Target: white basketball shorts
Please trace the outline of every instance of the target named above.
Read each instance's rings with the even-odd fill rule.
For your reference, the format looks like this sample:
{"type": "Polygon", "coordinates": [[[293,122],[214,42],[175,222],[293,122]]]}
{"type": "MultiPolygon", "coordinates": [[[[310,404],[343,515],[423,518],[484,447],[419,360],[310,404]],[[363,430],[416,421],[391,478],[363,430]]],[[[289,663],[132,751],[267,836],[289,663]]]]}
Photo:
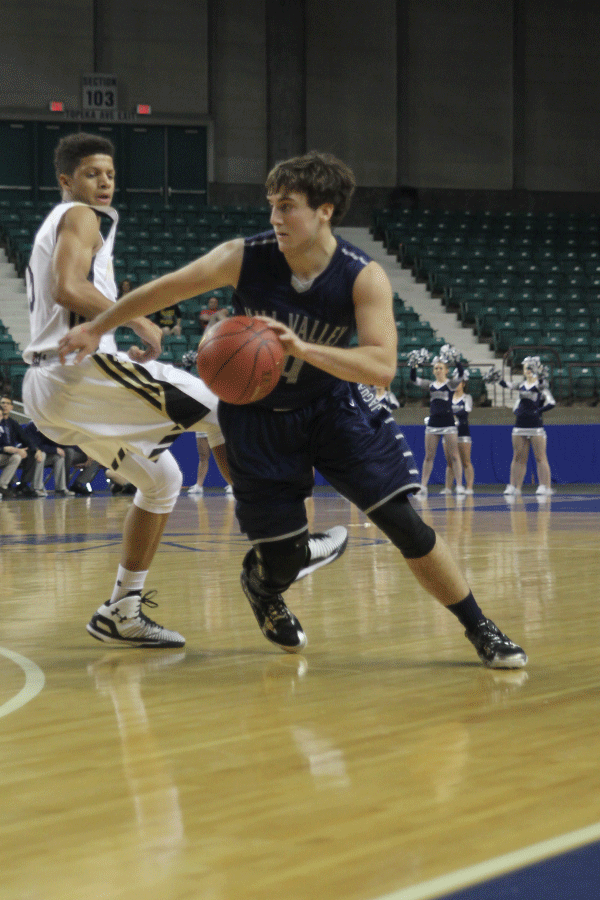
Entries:
{"type": "Polygon", "coordinates": [[[109,466],[127,451],[153,459],[169,448],[178,435],[185,431],[196,431],[200,422],[208,435],[210,447],[225,443],[218,425],[216,411],[218,399],[199,378],[173,366],[155,361],[143,364],[132,362],[126,354],[118,352],[114,354],[97,353],[87,357],[79,364],[64,365],[51,361],[29,369],[24,380],[23,397],[25,411],[43,433],[59,444],[81,446],[93,458],[109,466]]]}

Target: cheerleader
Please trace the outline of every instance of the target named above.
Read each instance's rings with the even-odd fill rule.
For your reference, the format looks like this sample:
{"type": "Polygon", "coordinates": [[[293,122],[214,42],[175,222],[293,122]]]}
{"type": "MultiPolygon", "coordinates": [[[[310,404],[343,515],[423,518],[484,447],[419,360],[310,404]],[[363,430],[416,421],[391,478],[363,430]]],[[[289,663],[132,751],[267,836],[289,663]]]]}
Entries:
{"type": "Polygon", "coordinates": [[[424,379],[417,376],[417,363],[425,361],[422,351],[417,351],[408,362],[411,366],[410,379],[414,384],[429,390],[430,398],[430,416],[426,419],[425,442],[425,456],[422,473],[420,495],[427,495],[427,487],[440,439],[444,439],[446,458],[452,470],[457,485],[456,490],[457,494],[465,494],[465,489],[462,484],[462,466],[458,448],[458,431],[452,410],[452,399],[457,386],[462,380],[464,370],[460,361],[456,361],[457,379],[448,379],[449,362],[454,360],[456,352],[445,344],[439,355],[432,360],[434,380],[424,379]]]}
{"type": "MultiPolygon", "coordinates": [[[[465,384],[470,376],[468,370],[464,370],[462,379],[456,387],[452,401],[452,409],[457,426],[458,448],[460,459],[464,473],[467,495],[473,495],[474,479],[474,470],[471,460],[471,450],[472,442],[468,418],[473,406],[472,396],[464,391],[465,384]]],[[[443,493],[451,493],[453,478],[453,472],[451,467],[448,463],[446,470],[446,481],[443,493]]],[[[444,441],[444,450],[446,453],[446,441],[444,441]]]]}
{"type": "Polygon", "coordinates": [[[505,495],[520,495],[531,447],[536,463],[539,485],[535,494],[546,496],[553,493],[551,486],[551,474],[546,449],[546,435],[542,419],[544,413],[554,408],[555,401],[549,389],[545,386],[542,374],[543,370],[539,357],[526,357],[523,361],[523,371],[524,379],[511,382],[500,380],[499,384],[506,389],[520,392],[513,408],[516,415],[516,421],[512,433],[513,457],[510,470],[510,481],[504,492],[505,495]]]}

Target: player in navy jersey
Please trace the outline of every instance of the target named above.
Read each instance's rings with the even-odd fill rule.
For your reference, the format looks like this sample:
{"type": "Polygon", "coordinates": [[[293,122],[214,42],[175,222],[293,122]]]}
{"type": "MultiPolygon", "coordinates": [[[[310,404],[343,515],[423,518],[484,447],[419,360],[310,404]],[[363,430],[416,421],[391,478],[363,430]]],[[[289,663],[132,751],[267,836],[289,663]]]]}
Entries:
{"type": "MultiPolygon", "coordinates": [[[[469,415],[473,407],[472,395],[465,393],[465,385],[468,381],[469,375],[468,369],[465,369],[461,380],[455,389],[452,401],[452,410],[457,427],[458,450],[466,485],[465,494],[472,495],[474,491],[474,471],[471,459],[472,440],[469,423],[469,415]]],[[[441,492],[450,493],[454,476],[449,460],[446,470],[445,489],[441,492]]],[[[446,452],[446,444],[443,448],[446,452]]]]}
{"type": "Polygon", "coordinates": [[[383,269],[361,250],[336,237],[333,230],[348,209],[355,184],[351,169],[331,155],[313,152],[276,165],[265,182],[273,230],[251,238],[230,240],[183,268],[138,288],[113,309],[72,331],[62,342],[62,353],[77,351],[80,359],[94,349],[101,334],[125,320],[227,285],[234,287],[234,312],[264,316],[277,332],[289,357],[278,387],[263,400],[243,407],[219,402],[219,422],[224,435],[240,526],[252,544],[242,564],[241,584],[265,637],[282,648],[295,653],[306,645],[305,632],[282,598],[305,560],[308,535],[305,502],[313,487],[313,467],[320,471],[330,484],[367,514],[399,549],[420,584],[459,619],[482,661],[490,667],[520,668],[527,663],[526,654],[483,615],[445,541],[414,511],[408,496],[419,488],[418,471],[399,426],[363,385],[389,385],[397,366],[397,339],[390,283],[383,269]],[[359,345],[349,346],[356,331],[359,345]]]}
{"type": "Polygon", "coordinates": [[[510,470],[510,480],[504,492],[508,497],[520,494],[525,475],[530,448],[533,452],[535,458],[539,483],[536,493],[542,497],[552,495],[551,480],[551,473],[546,450],[546,434],[543,424],[543,414],[555,407],[555,401],[548,387],[544,384],[542,376],[542,367],[539,357],[526,357],[523,361],[523,371],[524,379],[510,382],[500,379],[499,384],[510,391],[519,391],[513,410],[516,416],[515,425],[512,431],[513,457],[510,470]]]}
{"type": "Polygon", "coordinates": [[[446,457],[455,477],[457,494],[464,494],[465,490],[462,484],[463,471],[458,446],[457,427],[452,409],[452,401],[455,390],[462,378],[463,368],[461,362],[457,361],[457,378],[448,379],[449,369],[447,361],[441,355],[432,359],[434,381],[418,377],[416,365],[411,366],[410,377],[415,384],[429,391],[430,399],[430,415],[426,421],[425,438],[425,457],[422,471],[420,493],[426,496],[428,483],[433,467],[436,453],[441,439],[443,439],[446,457]]]}

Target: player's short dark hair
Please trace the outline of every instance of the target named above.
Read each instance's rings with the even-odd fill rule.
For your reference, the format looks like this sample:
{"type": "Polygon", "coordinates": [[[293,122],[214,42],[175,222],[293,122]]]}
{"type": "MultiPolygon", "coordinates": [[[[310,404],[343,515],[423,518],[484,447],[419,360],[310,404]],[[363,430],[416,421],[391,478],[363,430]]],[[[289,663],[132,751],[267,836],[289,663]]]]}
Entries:
{"type": "Polygon", "coordinates": [[[293,191],[304,194],[310,207],[315,210],[324,203],[332,203],[334,208],[330,224],[335,226],[342,220],[348,210],[356,185],[354,172],[344,163],[331,154],[312,151],[306,154],[278,163],[270,172],[266,181],[266,188],[269,195],[293,191]]]}
{"type": "Polygon", "coordinates": [[[54,162],[57,179],[62,174],[71,176],[83,158],[97,154],[103,154],[114,158],[115,152],[114,146],[110,140],[104,137],[83,132],[76,132],[62,138],[55,149],[54,162]]]}

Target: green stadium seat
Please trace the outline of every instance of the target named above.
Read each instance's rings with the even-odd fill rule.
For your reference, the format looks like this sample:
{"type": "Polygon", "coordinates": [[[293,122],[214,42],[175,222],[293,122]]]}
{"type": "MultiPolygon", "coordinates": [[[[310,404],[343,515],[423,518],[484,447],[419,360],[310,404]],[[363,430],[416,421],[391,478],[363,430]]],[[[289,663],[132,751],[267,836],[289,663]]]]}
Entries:
{"type": "Polygon", "coordinates": [[[561,356],[562,364],[564,365],[577,364],[582,363],[582,358],[583,354],[578,350],[562,350],[561,356]]]}
{"type": "Polygon", "coordinates": [[[18,355],[18,349],[12,337],[5,330],[0,336],[0,359],[5,360],[11,359],[18,355]]]}
{"type": "MultiPolygon", "coordinates": [[[[600,364],[600,350],[592,350],[590,351],[586,351],[581,353],[581,359],[582,363],[587,365],[592,364],[600,364]]],[[[600,376],[600,369],[597,374],[600,376]]]]}
{"type": "Polygon", "coordinates": [[[163,348],[172,352],[174,356],[180,358],[182,354],[186,352],[188,348],[188,338],[183,334],[181,335],[165,335],[163,338],[163,348]]]}
{"type": "Polygon", "coordinates": [[[192,332],[187,335],[188,349],[191,350],[197,350],[199,344],[202,338],[202,334],[198,332],[192,332]]]}
{"type": "Polygon", "coordinates": [[[397,319],[401,319],[406,322],[419,322],[419,314],[410,306],[406,306],[402,300],[400,304],[396,303],[394,305],[394,317],[397,319]]]}
{"type": "Polygon", "coordinates": [[[409,350],[418,349],[424,346],[419,336],[413,334],[401,337],[399,335],[398,342],[398,350],[409,350]]]}
{"type": "Polygon", "coordinates": [[[521,366],[523,359],[526,357],[534,354],[538,345],[538,341],[531,336],[519,334],[514,338],[512,351],[513,355],[513,360],[512,364],[515,366],[521,366]]]}
{"type": "Polygon", "coordinates": [[[136,272],[136,281],[139,282],[148,280],[151,273],[151,264],[150,260],[143,258],[134,261],[129,259],[129,270],[136,272]]]}
{"type": "Polygon", "coordinates": [[[514,344],[520,343],[521,334],[520,329],[520,321],[513,319],[508,320],[502,320],[498,321],[492,334],[492,347],[495,353],[504,353],[514,344]]]}
{"type": "Polygon", "coordinates": [[[139,346],[140,343],[135,335],[133,334],[129,337],[123,337],[116,339],[117,347],[119,351],[126,352],[133,346],[139,346]]]}
{"type": "Polygon", "coordinates": [[[585,352],[589,347],[589,334],[568,334],[565,338],[563,345],[565,351],[574,350],[574,351],[585,352]]]}
{"type": "Polygon", "coordinates": [[[552,393],[557,401],[562,401],[567,400],[571,395],[571,381],[568,367],[556,367],[552,374],[550,383],[552,393]]]}
{"type": "Polygon", "coordinates": [[[523,318],[521,324],[522,334],[524,338],[531,338],[534,343],[540,343],[544,329],[545,324],[543,318],[535,318],[523,318]]]}
{"type": "Polygon", "coordinates": [[[20,360],[9,363],[8,370],[11,392],[13,399],[22,399],[22,386],[25,375],[28,370],[29,366],[20,360]]]}
{"type": "Polygon", "coordinates": [[[579,334],[589,334],[591,329],[591,320],[589,317],[585,318],[573,318],[569,317],[566,322],[566,331],[568,336],[579,334]]]}
{"type": "Polygon", "coordinates": [[[151,269],[153,276],[159,276],[174,271],[177,267],[175,261],[171,259],[160,259],[156,258],[151,261],[151,269]]]}
{"type": "Polygon", "coordinates": [[[571,366],[572,392],[574,400],[588,400],[593,399],[597,396],[598,386],[594,368],[582,366],[571,366]]]}
{"type": "Polygon", "coordinates": [[[490,336],[493,331],[495,323],[499,321],[501,317],[500,307],[494,305],[488,305],[483,307],[476,316],[475,327],[476,332],[480,340],[490,336]]]}

